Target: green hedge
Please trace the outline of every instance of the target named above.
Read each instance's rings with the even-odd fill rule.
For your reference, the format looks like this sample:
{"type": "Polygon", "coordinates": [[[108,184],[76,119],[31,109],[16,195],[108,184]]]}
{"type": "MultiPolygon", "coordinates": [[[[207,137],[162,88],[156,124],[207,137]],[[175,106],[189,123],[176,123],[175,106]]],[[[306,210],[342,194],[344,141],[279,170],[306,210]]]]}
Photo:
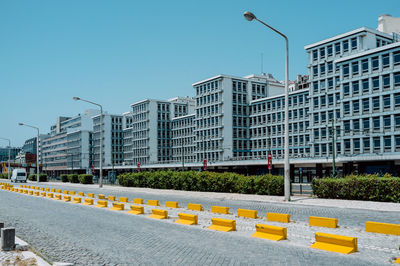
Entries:
{"type": "Polygon", "coordinates": [[[63,182],[68,182],[69,180],[68,179],[68,175],[66,174],[61,174],[60,176],[60,180],[63,182]]]}
{"type": "Polygon", "coordinates": [[[68,177],[69,182],[74,183],[79,183],[78,175],[76,174],[69,174],[68,177]]]}
{"type": "Polygon", "coordinates": [[[162,189],[169,189],[193,191],[226,192],[248,194],[273,195],[284,195],[284,180],[282,176],[263,175],[257,176],[246,176],[230,172],[221,173],[189,171],[184,172],[168,171],[145,172],[130,173],[126,173],[118,175],[119,184],[123,186],[134,187],[144,187],[162,189]]]}
{"type": "Polygon", "coordinates": [[[400,178],[387,175],[383,177],[379,177],[376,175],[364,175],[356,176],[352,175],[344,178],[331,178],[313,179],[312,184],[313,194],[321,198],[341,199],[356,200],[372,201],[391,202],[400,202],[400,178]]]}
{"type": "MultiPolygon", "coordinates": [[[[0,179],[8,179],[8,174],[6,173],[0,173],[0,179]]],[[[11,178],[11,173],[10,176],[11,178]]]]}
{"type": "MultiPolygon", "coordinates": [[[[40,174],[39,175],[39,182],[47,182],[47,174],[42,174],[44,173],[40,174]]],[[[37,175],[35,174],[30,174],[28,177],[29,180],[32,181],[37,181],[37,175]]]]}
{"type": "Polygon", "coordinates": [[[82,184],[93,184],[93,175],[91,174],[80,174],[78,177],[79,182],[82,184]]]}

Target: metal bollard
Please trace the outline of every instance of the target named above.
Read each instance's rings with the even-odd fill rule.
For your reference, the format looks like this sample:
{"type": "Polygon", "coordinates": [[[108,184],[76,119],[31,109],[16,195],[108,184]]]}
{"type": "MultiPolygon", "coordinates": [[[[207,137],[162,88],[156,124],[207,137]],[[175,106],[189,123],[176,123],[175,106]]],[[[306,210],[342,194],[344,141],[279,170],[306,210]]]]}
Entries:
{"type": "Polygon", "coordinates": [[[0,222],[0,238],[1,236],[1,229],[4,228],[4,223],[2,222],[0,222]]]}
{"type": "Polygon", "coordinates": [[[2,228],[1,231],[1,248],[3,251],[7,251],[14,250],[15,248],[15,228],[2,228]]]}

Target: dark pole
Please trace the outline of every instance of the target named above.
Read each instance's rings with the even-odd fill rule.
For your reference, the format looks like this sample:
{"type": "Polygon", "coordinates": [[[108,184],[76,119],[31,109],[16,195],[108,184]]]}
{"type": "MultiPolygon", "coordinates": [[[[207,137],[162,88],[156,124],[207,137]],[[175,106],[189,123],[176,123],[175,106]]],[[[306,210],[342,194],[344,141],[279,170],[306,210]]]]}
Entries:
{"type": "Polygon", "coordinates": [[[335,161],[335,131],[334,124],[334,120],[332,117],[332,177],[335,177],[336,175],[336,173],[335,168],[336,170],[335,161]]]}

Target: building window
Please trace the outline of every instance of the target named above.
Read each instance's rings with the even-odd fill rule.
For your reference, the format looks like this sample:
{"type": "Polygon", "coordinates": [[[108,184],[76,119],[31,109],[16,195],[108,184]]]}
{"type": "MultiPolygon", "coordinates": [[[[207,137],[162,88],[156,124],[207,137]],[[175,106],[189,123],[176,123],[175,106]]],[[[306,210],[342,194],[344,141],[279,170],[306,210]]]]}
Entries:
{"type": "Polygon", "coordinates": [[[328,57],[333,55],[333,49],[332,45],[328,45],[330,46],[327,46],[327,55],[328,57]]]}
{"type": "Polygon", "coordinates": [[[383,88],[386,89],[390,88],[390,76],[388,73],[387,75],[383,75],[382,77],[383,81],[383,88]]]}
{"type": "Polygon", "coordinates": [[[399,65],[400,63],[400,51],[396,52],[394,52],[393,55],[393,59],[394,65],[399,65]]]}
{"type": "Polygon", "coordinates": [[[341,44],[339,43],[335,43],[335,54],[337,55],[341,53],[341,44]]]}
{"type": "Polygon", "coordinates": [[[313,75],[314,77],[318,76],[318,66],[314,66],[313,69],[313,75]]]}
{"type": "Polygon", "coordinates": [[[343,104],[344,111],[344,115],[346,115],[350,114],[350,104],[351,103],[347,102],[343,104]]]}
{"type": "Polygon", "coordinates": [[[383,103],[385,111],[386,109],[390,109],[391,105],[390,107],[391,102],[390,95],[385,95],[383,98],[383,103]]]}
{"type": "MultiPolygon", "coordinates": [[[[369,118],[365,118],[364,120],[363,118],[363,129],[364,131],[368,131],[370,128],[370,123],[369,118]]],[[[399,121],[400,123],[400,120],[399,121]]]]}
{"type": "Polygon", "coordinates": [[[358,60],[357,62],[353,62],[352,65],[352,71],[353,73],[351,74],[355,75],[358,75],[359,73],[359,65],[358,60]]]}
{"type": "Polygon", "coordinates": [[[369,99],[364,99],[362,100],[363,106],[363,112],[369,112],[369,99]]]}
{"type": "Polygon", "coordinates": [[[325,47],[321,48],[320,49],[320,59],[324,59],[325,57],[325,47]]]}
{"type": "Polygon", "coordinates": [[[364,152],[369,152],[370,150],[370,139],[368,138],[363,138],[364,150],[364,152]]]}
{"type": "Polygon", "coordinates": [[[327,63],[327,65],[328,73],[332,73],[333,71],[333,64],[334,63],[331,62],[327,63]]]}
{"type": "Polygon", "coordinates": [[[372,57],[372,70],[378,70],[379,68],[379,58],[377,57],[372,57]]]}
{"type": "Polygon", "coordinates": [[[360,139],[353,139],[353,143],[354,151],[357,153],[361,152],[360,151],[360,139]]]}
{"type": "Polygon", "coordinates": [[[398,73],[394,73],[394,85],[395,87],[400,86],[400,72],[396,72],[398,73]]]}
{"type": "Polygon", "coordinates": [[[374,150],[376,151],[380,151],[380,139],[379,137],[375,137],[373,138],[374,146],[374,150]]]}
{"type": "Polygon", "coordinates": [[[354,101],[353,104],[353,113],[359,113],[360,109],[359,111],[359,101],[357,100],[358,101],[354,101]]]}
{"type": "Polygon", "coordinates": [[[353,95],[355,94],[358,94],[359,92],[359,82],[357,81],[353,82],[352,81],[353,95]]]}
{"type": "Polygon", "coordinates": [[[356,50],[357,48],[357,38],[352,38],[351,41],[351,46],[352,50],[356,50]]]}
{"type": "Polygon", "coordinates": [[[326,69],[325,64],[321,64],[320,67],[320,73],[321,75],[325,75],[326,69]]]}
{"type": "Polygon", "coordinates": [[[349,66],[350,65],[347,64],[343,65],[343,75],[344,77],[348,77],[349,75],[349,66]]]}
{"type": "Polygon", "coordinates": [[[373,97],[372,102],[373,100],[373,110],[375,111],[379,111],[380,107],[380,104],[379,97],[373,97]]]}
{"type": "Polygon", "coordinates": [[[394,97],[395,107],[400,107],[400,93],[396,93],[395,95],[394,93],[394,97]]]}
{"type": "Polygon", "coordinates": [[[355,133],[359,134],[360,132],[359,133],[360,129],[360,122],[357,118],[357,120],[353,120],[353,129],[355,132],[355,133]]]}
{"type": "Polygon", "coordinates": [[[372,83],[373,89],[374,91],[378,91],[379,89],[379,77],[376,77],[372,78],[372,83]]]}
{"type": "Polygon", "coordinates": [[[389,116],[384,116],[383,120],[384,122],[384,128],[386,129],[390,129],[391,127],[391,117],[389,116]]]}
{"type": "Polygon", "coordinates": [[[349,83],[345,83],[347,84],[343,84],[343,92],[344,96],[348,96],[350,92],[350,87],[349,83]]]}
{"type": "Polygon", "coordinates": [[[377,131],[379,131],[380,127],[380,117],[374,117],[373,120],[373,129],[377,131]]]}
{"type": "Polygon", "coordinates": [[[318,59],[318,50],[316,49],[312,51],[312,59],[315,61],[319,60],[318,59]]]}
{"type": "Polygon", "coordinates": [[[369,80],[367,79],[363,79],[365,80],[362,80],[363,93],[368,93],[369,91],[369,80]]]}
{"type": "Polygon", "coordinates": [[[346,40],[344,41],[343,42],[343,52],[348,52],[349,50],[349,42],[350,41],[346,40]]]}
{"type": "Polygon", "coordinates": [[[361,61],[362,67],[362,71],[363,73],[367,73],[368,71],[369,66],[368,65],[368,59],[365,59],[361,61]]]}
{"type": "Polygon", "coordinates": [[[386,55],[382,55],[382,64],[383,68],[385,68],[389,67],[390,63],[389,56],[389,54],[384,54],[386,55]]]}

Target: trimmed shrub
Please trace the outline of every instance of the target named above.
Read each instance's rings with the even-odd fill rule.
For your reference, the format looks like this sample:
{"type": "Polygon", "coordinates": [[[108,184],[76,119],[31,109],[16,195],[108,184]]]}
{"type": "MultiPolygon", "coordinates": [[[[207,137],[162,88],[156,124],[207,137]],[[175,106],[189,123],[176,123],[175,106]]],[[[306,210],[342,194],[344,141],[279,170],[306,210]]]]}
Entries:
{"type": "Polygon", "coordinates": [[[60,180],[63,182],[68,182],[69,181],[68,176],[67,174],[61,174],[60,176],[60,180]]]}
{"type": "Polygon", "coordinates": [[[69,182],[74,183],[79,183],[78,175],[76,174],[69,174],[68,177],[69,182]]]}
{"type": "Polygon", "coordinates": [[[400,178],[396,177],[380,177],[377,175],[351,175],[344,178],[332,178],[314,179],[312,182],[312,187],[314,195],[321,198],[341,199],[370,201],[393,202],[400,202],[400,178]]]}
{"type": "Polygon", "coordinates": [[[188,171],[182,172],[172,171],[167,171],[144,172],[130,173],[125,173],[118,175],[118,180],[120,185],[130,187],[144,187],[162,189],[169,189],[193,191],[223,192],[249,194],[272,195],[283,195],[284,191],[284,180],[282,176],[263,175],[259,176],[246,176],[234,173],[227,172],[223,173],[188,171]]]}
{"type": "Polygon", "coordinates": [[[32,181],[37,181],[37,179],[36,174],[30,174],[28,177],[29,180],[32,181]]]}
{"type": "MultiPolygon", "coordinates": [[[[39,182],[47,182],[47,174],[41,173],[43,174],[39,174],[39,182]]],[[[29,180],[32,181],[37,181],[37,175],[35,174],[30,174],[28,177],[29,180]]]]}
{"type": "MultiPolygon", "coordinates": [[[[0,173],[0,179],[8,179],[8,174],[6,173],[0,173]]],[[[11,177],[11,174],[10,175],[11,177]]]]}
{"type": "Polygon", "coordinates": [[[91,174],[80,174],[78,177],[79,182],[82,184],[93,184],[93,175],[91,174]]]}

